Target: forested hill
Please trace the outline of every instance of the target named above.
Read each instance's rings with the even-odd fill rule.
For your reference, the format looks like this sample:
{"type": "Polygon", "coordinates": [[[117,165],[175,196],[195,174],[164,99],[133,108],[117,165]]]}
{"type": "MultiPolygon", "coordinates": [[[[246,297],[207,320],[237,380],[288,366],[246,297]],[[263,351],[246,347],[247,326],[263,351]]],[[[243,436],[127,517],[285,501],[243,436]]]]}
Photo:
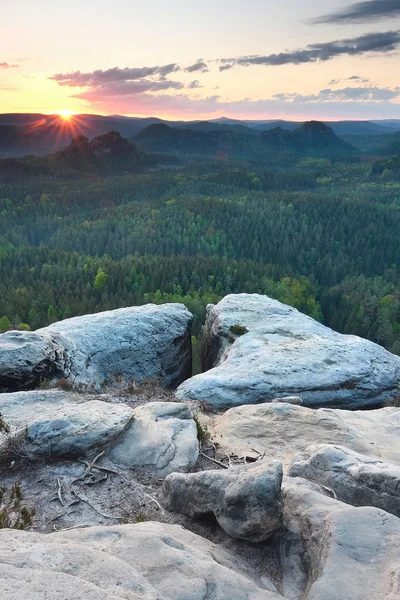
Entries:
{"type": "Polygon", "coordinates": [[[239,127],[204,131],[199,129],[185,129],[169,126],[163,123],[152,124],[138,134],[133,138],[140,148],[148,152],[157,152],[193,155],[217,156],[221,159],[263,160],[262,159],[276,160],[278,151],[280,162],[286,157],[312,156],[337,158],[350,156],[360,152],[350,144],[338,138],[330,127],[316,121],[311,121],[292,131],[288,131],[278,127],[269,131],[255,132],[249,129],[239,127]]]}
{"type": "Polygon", "coordinates": [[[394,171],[374,172],[372,162],[298,158],[288,166],[269,166],[268,162],[258,166],[221,160],[142,172],[127,168],[113,173],[98,171],[73,177],[55,177],[45,172],[18,178],[17,174],[0,185],[0,321],[2,330],[11,326],[36,328],[65,317],[144,302],[183,301],[195,315],[194,335],[199,333],[206,305],[231,292],[256,292],[270,295],[291,304],[340,331],[362,335],[384,345],[392,351],[400,352],[400,281],[398,271],[400,260],[400,180],[394,171]]]}

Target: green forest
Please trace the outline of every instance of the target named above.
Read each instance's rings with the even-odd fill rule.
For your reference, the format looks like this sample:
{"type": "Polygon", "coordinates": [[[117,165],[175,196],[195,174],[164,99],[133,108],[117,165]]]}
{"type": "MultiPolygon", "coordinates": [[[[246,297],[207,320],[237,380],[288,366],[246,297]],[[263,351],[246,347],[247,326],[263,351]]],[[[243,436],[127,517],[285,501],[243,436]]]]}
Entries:
{"type": "Polygon", "coordinates": [[[41,159],[0,160],[0,332],[12,328],[33,329],[76,315],[144,303],[183,302],[194,315],[193,341],[198,339],[208,303],[214,303],[229,293],[245,292],[266,294],[292,305],[338,331],[366,337],[400,354],[400,235],[400,176],[397,159],[377,161],[355,157],[344,159],[297,157],[288,165],[218,159],[152,166],[139,160],[137,164],[78,170],[41,159]]]}

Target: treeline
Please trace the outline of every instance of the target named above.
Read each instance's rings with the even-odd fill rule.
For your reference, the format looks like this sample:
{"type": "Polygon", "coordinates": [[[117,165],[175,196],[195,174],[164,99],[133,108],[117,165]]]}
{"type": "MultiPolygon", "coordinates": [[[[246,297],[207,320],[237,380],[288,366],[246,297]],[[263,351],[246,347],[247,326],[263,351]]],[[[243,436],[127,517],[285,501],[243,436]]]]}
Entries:
{"type": "Polygon", "coordinates": [[[267,294],[294,306],[340,331],[362,335],[400,353],[400,284],[397,267],[400,262],[400,184],[377,175],[369,162],[336,162],[318,159],[303,159],[289,168],[273,168],[218,162],[143,173],[129,173],[56,180],[46,174],[17,178],[0,185],[0,328],[19,326],[35,329],[56,320],[90,312],[149,302],[184,302],[195,315],[195,336],[199,333],[207,303],[215,302],[228,293],[246,292],[267,294]]]}

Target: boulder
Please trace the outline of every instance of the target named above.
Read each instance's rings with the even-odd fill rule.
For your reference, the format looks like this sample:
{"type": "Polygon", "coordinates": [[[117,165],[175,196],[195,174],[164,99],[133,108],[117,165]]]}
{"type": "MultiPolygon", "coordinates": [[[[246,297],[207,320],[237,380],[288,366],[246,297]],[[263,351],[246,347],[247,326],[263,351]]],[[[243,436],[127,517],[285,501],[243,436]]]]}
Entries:
{"type": "Polygon", "coordinates": [[[96,527],[59,532],[48,535],[11,530],[0,530],[0,571],[2,600],[17,600],[21,598],[32,600],[105,600],[109,598],[116,600],[202,600],[206,598],[222,600],[278,600],[282,597],[267,588],[267,582],[256,581],[237,558],[218,546],[176,525],[147,522],[131,525],[96,527]]]}
{"type": "Polygon", "coordinates": [[[206,371],[186,381],[177,389],[177,396],[181,399],[206,401],[216,408],[227,408],[238,405],[271,402],[274,398],[297,395],[301,397],[305,407],[332,407],[352,409],[378,407],[391,402],[399,395],[398,382],[400,378],[400,357],[392,354],[378,345],[355,336],[344,335],[337,333],[291,307],[265,296],[244,294],[227,296],[215,306],[208,306],[203,338],[203,366],[206,371]]]}
{"type": "Polygon", "coordinates": [[[164,503],[168,510],[178,512],[196,518],[213,514],[221,527],[231,537],[259,543],[271,537],[281,525],[282,508],[281,497],[282,467],[280,462],[271,463],[261,462],[255,465],[224,470],[204,471],[185,475],[173,473],[166,477],[163,485],[164,503]]]}
{"type": "Polygon", "coordinates": [[[213,441],[218,443],[221,454],[234,452],[240,456],[258,456],[264,453],[271,459],[281,460],[286,470],[294,455],[305,450],[309,445],[326,443],[344,446],[357,452],[387,462],[400,465],[400,408],[392,407],[370,411],[350,411],[335,409],[313,409],[282,403],[278,404],[250,405],[233,408],[221,416],[214,417],[207,425],[213,441]]]}
{"type": "Polygon", "coordinates": [[[289,475],[293,477],[301,477],[329,487],[334,490],[338,499],[354,506],[374,506],[400,517],[400,466],[384,462],[337,445],[321,444],[316,444],[309,447],[301,453],[295,456],[288,471],[289,475]]]}
{"type": "Polygon", "coordinates": [[[100,391],[105,383],[113,383],[117,380],[134,380],[139,383],[146,379],[157,379],[164,387],[175,387],[191,374],[191,343],[190,330],[192,315],[182,304],[166,304],[161,306],[151,305],[125,308],[67,319],[35,332],[10,332],[0,335],[0,391],[16,391],[35,388],[45,379],[66,377],[76,389],[100,391]]]}
{"type": "Polygon", "coordinates": [[[134,410],[134,419],[123,435],[114,446],[110,453],[109,457],[116,463],[130,467],[140,467],[148,469],[160,477],[175,471],[179,472],[188,471],[194,466],[198,458],[199,448],[196,423],[188,406],[184,404],[161,402],[154,402],[140,407],[134,410]]]}
{"type": "Polygon", "coordinates": [[[9,331],[0,335],[0,393],[17,390],[27,390],[35,388],[43,381],[58,375],[62,376],[66,367],[66,354],[64,349],[54,337],[45,333],[18,331],[9,331]]]}
{"type": "Polygon", "coordinates": [[[84,403],[80,395],[57,391],[41,391],[20,392],[0,395],[0,412],[6,422],[12,427],[12,431],[23,448],[23,452],[31,456],[47,456],[56,457],[79,456],[85,455],[105,446],[120,436],[134,418],[134,411],[129,407],[123,404],[113,404],[92,398],[84,403]]]}
{"type": "Polygon", "coordinates": [[[284,595],[289,598],[303,598],[307,600],[394,600],[400,598],[400,519],[374,507],[354,508],[323,494],[319,487],[300,478],[284,477],[282,488],[284,503],[284,520],[286,527],[286,533],[281,546],[281,563],[283,571],[282,587],[284,595]],[[293,595],[294,582],[301,583],[300,593],[293,595]]]}
{"type": "Polygon", "coordinates": [[[139,467],[150,470],[157,476],[161,477],[173,471],[189,471],[197,461],[199,450],[196,425],[190,410],[186,405],[164,402],[151,403],[134,409],[122,403],[110,403],[107,395],[87,396],[54,390],[36,391],[0,394],[0,413],[11,428],[11,432],[23,452],[33,458],[39,456],[66,457],[93,454],[96,450],[103,449],[112,461],[129,468],[139,467]]]}

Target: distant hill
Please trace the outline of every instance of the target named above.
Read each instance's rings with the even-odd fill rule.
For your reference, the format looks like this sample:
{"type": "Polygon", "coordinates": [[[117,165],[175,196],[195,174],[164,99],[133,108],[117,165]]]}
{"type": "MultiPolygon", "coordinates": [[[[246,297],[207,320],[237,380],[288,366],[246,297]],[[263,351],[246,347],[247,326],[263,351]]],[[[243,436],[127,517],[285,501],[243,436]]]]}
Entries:
{"type": "Polygon", "coordinates": [[[264,143],[274,148],[280,152],[286,152],[300,154],[308,156],[335,157],[354,155],[357,151],[355,147],[340,139],[331,128],[321,122],[315,121],[311,121],[292,131],[286,131],[279,127],[262,133],[261,135],[264,143]]]}
{"type": "Polygon", "coordinates": [[[390,156],[400,154],[400,131],[388,135],[385,138],[384,143],[376,146],[371,152],[374,154],[380,154],[386,156],[390,156]]]}
{"type": "Polygon", "coordinates": [[[90,142],[87,137],[81,135],[75,136],[69,145],[63,149],[45,156],[31,156],[0,159],[0,172],[3,182],[17,178],[36,176],[51,175],[55,177],[62,176],[72,176],[84,173],[102,174],[127,170],[151,163],[146,156],[141,155],[134,144],[121,136],[118,132],[112,131],[94,138],[90,142]]]}
{"type": "MultiPolygon", "coordinates": [[[[16,157],[29,154],[42,155],[57,151],[68,144],[73,136],[80,135],[91,138],[101,135],[113,130],[119,132],[123,137],[132,138],[149,126],[156,124],[164,124],[176,129],[185,129],[194,132],[212,133],[216,139],[218,135],[213,132],[225,132],[257,137],[260,132],[272,130],[278,127],[286,131],[295,131],[305,123],[285,120],[239,120],[222,118],[205,121],[165,121],[155,117],[144,118],[119,116],[119,115],[106,116],[85,114],[75,115],[69,120],[65,120],[59,115],[27,114],[9,114],[0,114],[0,157],[16,157]]],[[[375,144],[364,139],[354,138],[354,142],[349,136],[381,136],[400,130],[400,120],[388,120],[384,121],[351,121],[325,122],[337,136],[354,145],[359,149],[368,151],[375,146],[384,145],[378,137],[375,144]]],[[[228,146],[232,143],[225,139],[228,146]]]]}
{"type": "Polygon", "coordinates": [[[182,154],[189,156],[205,156],[222,158],[251,159],[262,159],[280,156],[302,156],[345,157],[357,153],[357,149],[337,137],[332,129],[320,122],[311,121],[292,131],[286,131],[279,127],[269,131],[263,131],[256,135],[248,132],[246,127],[242,129],[232,128],[225,130],[218,129],[207,131],[203,131],[173,127],[163,123],[151,125],[135,136],[135,142],[144,150],[148,152],[164,152],[182,154]]]}

